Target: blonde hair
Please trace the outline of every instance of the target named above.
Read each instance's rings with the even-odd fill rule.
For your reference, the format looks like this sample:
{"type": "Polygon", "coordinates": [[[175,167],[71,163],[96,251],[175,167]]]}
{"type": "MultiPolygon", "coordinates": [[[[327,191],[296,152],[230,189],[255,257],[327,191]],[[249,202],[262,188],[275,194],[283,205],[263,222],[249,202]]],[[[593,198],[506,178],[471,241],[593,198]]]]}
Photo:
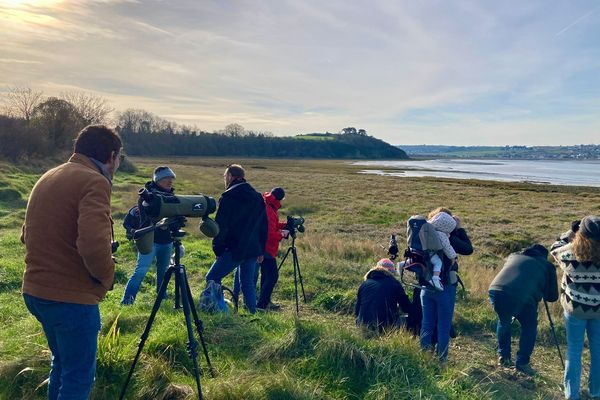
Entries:
{"type": "Polygon", "coordinates": [[[439,207],[433,210],[429,213],[427,218],[430,219],[434,217],[436,215],[442,212],[449,214],[451,216],[452,216],[452,212],[447,208],[443,207],[439,207]]]}
{"type": "Polygon", "coordinates": [[[573,241],[573,252],[576,259],[580,262],[591,262],[596,265],[600,265],[600,241],[588,238],[579,231],[575,234],[575,238],[573,241]]]}

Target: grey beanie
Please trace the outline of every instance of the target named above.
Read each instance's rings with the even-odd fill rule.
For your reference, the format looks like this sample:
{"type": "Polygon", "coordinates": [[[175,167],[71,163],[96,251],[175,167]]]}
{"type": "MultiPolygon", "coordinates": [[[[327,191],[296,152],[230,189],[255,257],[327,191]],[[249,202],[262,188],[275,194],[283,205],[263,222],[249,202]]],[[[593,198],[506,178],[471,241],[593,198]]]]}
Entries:
{"type": "Polygon", "coordinates": [[[579,231],[580,231],[582,235],[590,239],[600,241],[600,217],[593,215],[589,215],[582,219],[580,225],[579,231]]]}
{"type": "Polygon", "coordinates": [[[161,180],[162,179],[171,177],[172,178],[176,178],[176,176],[174,172],[168,167],[164,166],[159,166],[154,170],[153,179],[155,183],[161,180]]]}

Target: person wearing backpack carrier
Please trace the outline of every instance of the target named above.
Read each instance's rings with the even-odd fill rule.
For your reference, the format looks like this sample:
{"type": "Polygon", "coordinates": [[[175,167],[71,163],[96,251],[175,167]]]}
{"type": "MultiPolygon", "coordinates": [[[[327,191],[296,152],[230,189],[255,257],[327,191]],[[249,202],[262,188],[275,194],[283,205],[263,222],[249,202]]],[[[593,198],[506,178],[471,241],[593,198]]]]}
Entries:
{"type": "MultiPolygon", "coordinates": [[[[154,259],[156,258],[156,267],[157,271],[156,275],[157,291],[158,292],[170,260],[173,249],[173,241],[169,229],[156,229],[154,233],[154,242],[152,251],[147,254],[138,253],[137,260],[137,264],[133,274],[127,282],[121,304],[124,305],[130,305],[134,303],[136,297],[140,287],[154,259]]],[[[154,171],[153,180],[146,183],[145,187],[150,191],[158,194],[162,196],[170,196],[174,195],[174,190],[173,183],[176,178],[175,174],[168,166],[159,166],[154,171]]],[[[132,232],[140,227],[141,223],[138,206],[131,208],[126,216],[123,224],[127,232],[128,237],[132,237],[132,232]]]]}
{"type": "Polygon", "coordinates": [[[554,302],[558,300],[558,294],[556,269],[548,260],[548,250],[540,244],[535,244],[519,252],[509,255],[503,267],[491,283],[489,290],[490,302],[498,316],[496,333],[497,333],[498,364],[503,367],[512,367],[511,352],[511,334],[513,317],[519,321],[521,328],[521,332],[516,360],[516,369],[528,375],[532,375],[536,372],[529,365],[531,355],[534,348],[537,333],[538,303],[543,299],[549,302],[554,302]]]}
{"type": "MultiPolygon", "coordinates": [[[[443,264],[441,278],[443,285],[443,291],[431,290],[421,290],[421,301],[423,316],[420,335],[420,344],[423,349],[431,349],[434,335],[437,329],[437,341],[436,350],[439,360],[443,362],[447,361],[451,327],[454,311],[457,281],[450,279],[457,274],[458,266],[456,259],[450,259],[444,252],[442,260],[443,264]]],[[[450,244],[457,254],[466,255],[472,254],[473,248],[465,229],[461,226],[461,219],[454,215],[446,208],[441,207],[432,211],[428,216],[428,220],[433,220],[436,215],[443,212],[453,217],[456,222],[456,228],[450,233],[449,240],[450,244]]]]}

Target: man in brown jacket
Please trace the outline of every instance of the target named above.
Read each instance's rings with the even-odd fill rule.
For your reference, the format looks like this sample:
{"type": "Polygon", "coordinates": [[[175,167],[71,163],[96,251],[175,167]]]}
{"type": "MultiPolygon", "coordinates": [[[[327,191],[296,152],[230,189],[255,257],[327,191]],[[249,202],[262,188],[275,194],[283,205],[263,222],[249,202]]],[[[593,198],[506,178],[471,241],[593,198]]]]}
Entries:
{"type": "Polygon", "coordinates": [[[48,399],[88,399],[94,381],[96,362],[97,341],[100,324],[99,302],[112,286],[114,275],[114,263],[111,256],[111,243],[112,223],[110,209],[110,200],[112,179],[120,163],[122,141],[114,131],[102,125],[93,125],[85,128],[78,134],[74,146],[74,153],[68,162],[46,172],[35,185],[29,198],[21,239],[26,247],[26,266],[22,288],[25,304],[42,325],[52,356],[48,390],[48,399]]]}

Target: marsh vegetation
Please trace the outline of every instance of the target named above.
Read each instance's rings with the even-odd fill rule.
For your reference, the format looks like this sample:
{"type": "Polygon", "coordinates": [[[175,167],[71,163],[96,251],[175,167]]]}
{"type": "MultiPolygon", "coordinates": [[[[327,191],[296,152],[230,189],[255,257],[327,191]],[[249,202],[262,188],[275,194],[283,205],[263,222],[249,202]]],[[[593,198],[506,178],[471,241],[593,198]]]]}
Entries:
{"type": "MultiPolygon", "coordinates": [[[[118,174],[113,189],[112,205],[117,237],[120,242],[115,288],[100,305],[103,323],[99,344],[97,377],[93,399],[116,399],[123,383],[154,298],[154,274],[148,275],[134,306],[123,308],[119,303],[127,278],[135,266],[135,253],[119,224],[125,212],[136,200],[136,190],[146,181],[155,165],[168,164],[177,172],[176,188],[179,194],[203,193],[217,198],[222,191],[222,171],[231,161],[242,161],[251,184],[262,192],[281,185],[287,194],[282,214],[300,214],[306,217],[306,231],[297,242],[308,303],[302,305],[297,319],[293,307],[293,279],[291,265],[284,265],[273,299],[283,304],[282,312],[250,315],[242,311],[237,315],[202,315],[211,359],[218,373],[216,378],[201,377],[206,399],[414,399],[421,398],[482,399],[559,399],[562,372],[544,313],[540,313],[539,339],[531,364],[540,372],[534,379],[496,369],[494,314],[487,302],[487,287],[508,254],[534,241],[547,245],[577,217],[600,212],[600,189],[426,178],[404,178],[358,174],[362,167],[340,161],[197,158],[134,159],[138,171],[118,174]],[[460,272],[468,291],[459,297],[455,321],[459,336],[451,342],[449,363],[441,367],[432,356],[419,350],[418,341],[400,330],[373,339],[354,326],[352,308],[357,288],[366,270],[384,255],[389,234],[398,232],[404,241],[405,220],[414,213],[424,214],[442,204],[461,217],[473,241],[476,253],[460,260],[460,272]]],[[[44,398],[50,357],[40,325],[25,309],[20,293],[25,251],[18,238],[28,195],[42,169],[1,165],[0,182],[0,398],[44,398]]],[[[129,391],[130,399],[175,399],[194,398],[194,385],[185,345],[186,339],[183,314],[172,309],[172,297],[162,305],[129,391]]],[[[197,231],[197,221],[189,219],[185,240],[186,254],[184,260],[196,300],[203,286],[203,278],[213,260],[210,242],[197,231]]],[[[551,311],[563,344],[564,338],[560,305],[552,304],[551,311]]]]}

